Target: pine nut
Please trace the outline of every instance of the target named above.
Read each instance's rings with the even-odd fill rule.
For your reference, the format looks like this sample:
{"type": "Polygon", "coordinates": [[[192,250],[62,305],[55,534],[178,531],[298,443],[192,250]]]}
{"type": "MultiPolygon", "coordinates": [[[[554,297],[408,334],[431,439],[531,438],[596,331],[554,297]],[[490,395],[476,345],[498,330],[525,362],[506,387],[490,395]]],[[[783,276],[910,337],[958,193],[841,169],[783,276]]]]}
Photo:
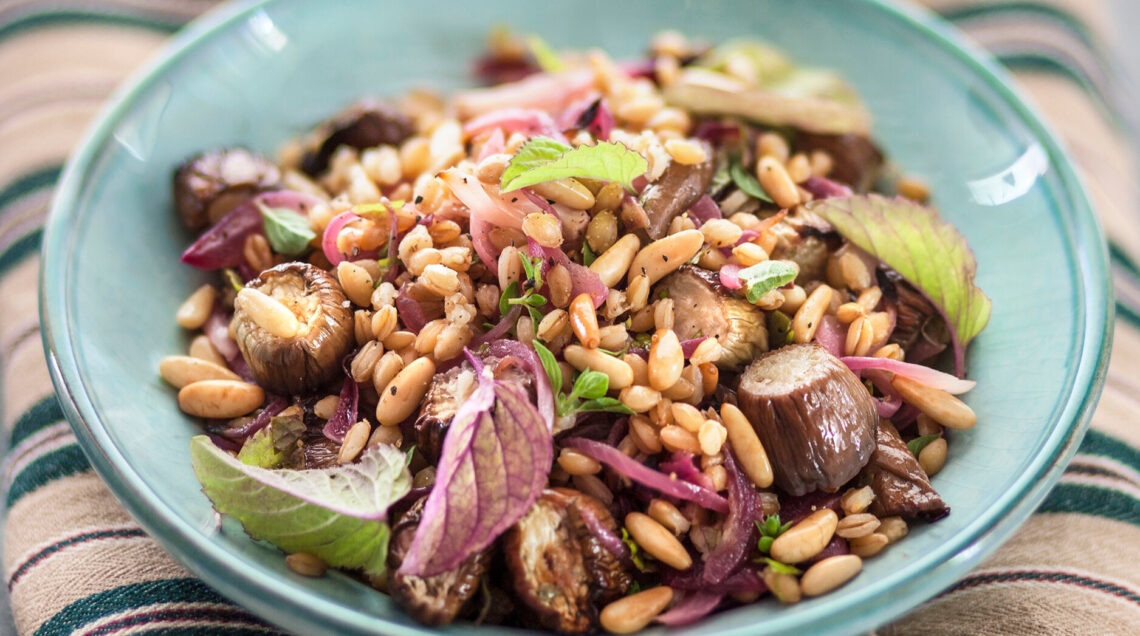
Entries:
{"type": "Polygon", "coordinates": [[[931,387],[906,377],[897,375],[891,379],[891,384],[907,403],[911,404],[936,422],[946,427],[959,430],[972,428],[976,423],[976,416],[970,407],[954,396],[942,390],[931,387]]]}
{"type": "Polygon", "coordinates": [[[291,570],[300,575],[308,577],[320,577],[324,575],[327,570],[327,565],[323,560],[316,556],[308,553],[293,553],[286,556],[286,563],[291,570]]]}
{"type": "Polygon", "coordinates": [[[377,419],[382,425],[389,426],[397,425],[413,413],[419,405],[429,386],[435,372],[435,364],[430,358],[422,357],[414,360],[402,369],[385,388],[380,394],[376,412],[377,419]]]}
{"type": "Polygon", "coordinates": [[[845,324],[853,323],[856,319],[864,317],[866,312],[862,306],[856,302],[848,302],[840,305],[836,312],[836,317],[840,323],[845,324]]]}
{"type": "Polygon", "coordinates": [[[658,391],[663,391],[673,386],[680,379],[684,364],[684,357],[680,342],[675,332],[671,329],[659,329],[654,333],[648,358],[648,373],[650,385],[658,391]]]}
{"type": "Polygon", "coordinates": [[[261,234],[251,234],[245,240],[243,244],[243,256],[250,267],[259,273],[273,266],[273,254],[270,246],[266,238],[261,234]]]}
{"type": "Polygon", "coordinates": [[[355,305],[365,307],[371,306],[371,299],[373,288],[373,279],[365,269],[349,261],[342,261],[337,267],[337,278],[346,295],[355,305]]]}
{"type": "Polygon", "coordinates": [[[947,441],[941,437],[929,443],[919,454],[918,459],[920,465],[928,477],[932,477],[938,473],[943,467],[945,463],[947,454],[947,441]]]}
{"type": "Polygon", "coordinates": [[[569,315],[565,310],[559,309],[555,309],[544,316],[536,331],[536,336],[544,342],[549,343],[566,331],[570,324],[569,315]]]}
{"type": "MultiPolygon", "coordinates": [[[[595,206],[592,211],[597,215],[606,211],[611,212],[618,209],[621,205],[625,197],[625,190],[618,182],[611,182],[602,187],[598,192],[596,196],[595,206]]],[[[616,217],[615,219],[615,240],[616,238],[616,217]]]]}
{"type": "Polygon", "coordinates": [[[384,341],[388,336],[394,332],[397,326],[397,311],[394,306],[389,306],[382,307],[374,313],[371,319],[372,336],[377,340],[384,341]]]}
{"type": "Polygon", "coordinates": [[[570,324],[575,335],[586,348],[593,349],[599,346],[600,340],[600,331],[598,326],[597,317],[592,296],[586,292],[575,297],[571,302],[569,310],[570,324]]]}
{"type": "Polygon", "coordinates": [[[803,304],[806,300],[807,295],[803,287],[795,284],[792,288],[780,290],[784,298],[784,302],[779,309],[787,315],[793,315],[803,304]]]}
{"type": "Polygon", "coordinates": [[[244,313],[260,327],[274,336],[281,338],[293,338],[301,331],[302,327],[293,312],[280,302],[257,289],[247,286],[237,293],[235,300],[235,309],[244,313]]]}
{"type": "Polygon", "coordinates": [[[692,566],[692,559],[681,543],[669,530],[649,516],[639,512],[631,512],[625,518],[625,527],[641,547],[656,559],[678,570],[685,570],[692,566]]]}
{"type": "Polygon", "coordinates": [[[645,627],[670,604],[673,598],[673,590],[666,586],[659,586],[618,599],[608,604],[600,613],[599,620],[602,627],[609,632],[617,634],[627,634],[639,631],[645,627]]]}
{"type": "Polygon", "coordinates": [[[500,289],[505,289],[509,286],[511,282],[518,282],[522,277],[523,271],[518,249],[513,246],[508,246],[503,248],[499,256],[498,267],[498,279],[500,289]]]}
{"type": "Polygon", "coordinates": [[[869,320],[864,317],[860,316],[851,323],[848,329],[845,342],[845,354],[849,356],[865,356],[868,352],[872,343],[874,332],[869,320]]]}
{"type": "Polygon", "coordinates": [[[400,351],[414,344],[416,340],[416,334],[409,331],[399,330],[390,333],[382,342],[386,350],[393,351],[400,351]]]}
{"type": "Polygon", "coordinates": [[[181,326],[188,329],[197,329],[203,326],[211,315],[217,294],[216,289],[207,283],[194,291],[182,304],[176,312],[176,322],[181,326]]]}
{"type": "Polygon", "coordinates": [[[600,338],[599,347],[611,351],[617,351],[621,350],[625,347],[629,340],[628,332],[624,324],[617,324],[599,328],[600,338]]]}
{"type": "Polygon", "coordinates": [[[217,351],[209,340],[205,335],[199,335],[192,340],[189,346],[188,353],[192,357],[213,363],[224,368],[228,368],[226,360],[217,351]]]}
{"type": "Polygon", "coordinates": [[[880,533],[876,532],[863,537],[852,539],[848,543],[851,553],[865,559],[878,554],[889,542],[886,536],[880,533]]]}
{"type": "Polygon", "coordinates": [[[882,290],[876,285],[865,289],[860,293],[856,303],[860,305],[866,313],[873,312],[881,300],[882,296],[882,290]]]}
{"type": "Polygon", "coordinates": [[[313,407],[314,414],[319,418],[327,420],[332,417],[339,403],[339,395],[327,395],[315,403],[313,407]]]}
{"type": "Polygon", "coordinates": [[[898,516],[893,516],[881,519],[881,524],[877,532],[882,534],[887,538],[889,543],[894,543],[900,540],[908,534],[909,530],[908,526],[905,520],[898,516]]]}
{"type": "Polygon", "coordinates": [[[787,172],[794,183],[801,184],[812,176],[812,170],[808,157],[802,153],[798,153],[789,159],[786,165],[787,172]]]}
{"type": "Polygon", "coordinates": [[[614,496],[612,492],[601,479],[594,475],[577,475],[572,477],[571,481],[574,488],[600,501],[608,507],[614,501],[614,496]]]}
{"type": "Polygon", "coordinates": [[[562,244],[563,238],[561,224],[558,218],[551,214],[543,212],[537,212],[526,215],[522,222],[522,229],[525,234],[543,247],[556,248],[562,244]]]}
{"type": "Polygon", "coordinates": [[[870,287],[873,282],[871,274],[863,260],[853,252],[849,251],[844,253],[839,257],[838,262],[841,274],[847,287],[857,292],[860,292],[870,287]]]}
{"type": "Polygon", "coordinates": [[[723,491],[727,488],[727,482],[728,478],[727,471],[723,465],[715,465],[707,468],[702,472],[713,482],[713,490],[718,492],[723,491]]]}
{"type": "Polygon", "coordinates": [[[619,396],[620,401],[634,411],[638,413],[643,413],[647,412],[661,400],[660,392],[649,387],[638,385],[632,385],[621,390],[619,396]]]}
{"type": "Polygon", "coordinates": [[[682,378],[677,381],[674,385],[662,392],[663,396],[675,401],[700,402],[692,399],[697,392],[694,384],[685,379],[682,374],[682,378]]]}
{"type": "Polygon", "coordinates": [[[544,182],[531,186],[532,191],[544,198],[577,210],[589,210],[595,205],[595,198],[592,192],[576,179],[572,178],[566,178],[544,182]]]}
{"type": "Polygon", "coordinates": [[[569,475],[590,475],[598,473],[601,469],[601,465],[594,459],[574,449],[565,448],[560,451],[558,459],[558,463],[569,475]]]}
{"type": "Polygon", "coordinates": [[[760,134],[757,140],[756,154],[760,157],[773,157],[781,163],[788,161],[790,153],[790,149],[786,140],[778,134],[770,132],[760,134]]]}
{"type": "Polygon", "coordinates": [[[206,418],[229,419],[246,415],[261,405],[265,399],[264,391],[258,385],[232,380],[216,379],[195,382],[182,387],[178,394],[178,403],[181,410],[189,415],[206,418]]]}
{"type": "Polygon", "coordinates": [[[733,256],[740,265],[746,267],[760,263],[769,259],[769,254],[761,247],[755,243],[745,242],[732,248],[732,252],[733,256]]]}
{"type": "Polygon", "coordinates": [[[159,374],[166,381],[177,388],[181,388],[198,381],[209,380],[227,380],[240,381],[241,379],[238,375],[227,368],[211,362],[190,356],[178,356],[165,356],[158,365],[159,374]]]}
{"type": "Polygon", "coordinates": [[[798,579],[793,575],[785,573],[778,573],[769,568],[765,568],[763,575],[763,579],[766,585],[773,594],[781,603],[788,604],[798,603],[802,598],[802,595],[798,579]]]}
{"type": "Polygon", "coordinates": [[[801,581],[801,589],[805,596],[818,596],[831,591],[841,586],[853,578],[862,570],[862,558],[852,554],[846,554],[829,557],[814,564],[804,572],[801,581]]]}
{"type": "Polygon", "coordinates": [[[709,337],[704,339],[701,343],[697,345],[689,359],[691,365],[700,365],[706,363],[715,363],[721,358],[722,350],[716,338],[709,337]]]}
{"type": "Polygon", "coordinates": [[[877,530],[881,523],[875,515],[868,513],[861,513],[846,516],[839,521],[835,534],[845,539],[851,539],[864,537],[871,534],[877,530]]]}
{"type": "Polygon", "coordinates": [[[687,230],[664,237],[640,249],[629,267],[628,277],[630,284],[639,273],[647,276],[650,285],[654,284],[683,265],[700,251],[704,241],[704,235],[698,230],[687,230]]]}
{"type": "Polygon", "coordinates": [[[674,422],[686,430],[694,434],[699,432],[704,423],[705,419],[697,408],[689,404],[682,402],[674,402],[671,407],[674,422]]]}
{"type": "Polygon", "coordinates": [[[549,288],[549,300],[556,308],[566,308],[571,301],[572,281],[569,271],[565,266],[559,264],[551,267],[546,276],[546,281],[549,288]]]}
{"type": "Polygon", "coordinates": [[[647,417],[640,415],[631,416],[629,423],[630,429],[630,435],[640,451],[649,454],[655,454],[662,451],[662,445],[657,432],[647,417]]]}
{"type": "Polygon", "coordinates": [[[590,266],[590,270],[598,275],[607,287],[612,287],[620,282],[625,276],[638,253],[641,243],[637,236],[631,233],[623,236],[611,245],[602,253],[598,256],[590,266]]]}
{"type": "Polygon", "coordinates": [[[705,238],[705,241],[710,245],[717,248],[734,246],[740,238],[743,232],[741,228],[727,219],[711,219],[703,224],[699,230],[705,238]]]}
{"type": "Polygon", "coordinates": [[[795,184],[788,174],[783,164],[775,158],[769,156],[760,158],[756,170],[758,180],[764,189],[781,208],[790,209],[800,204],[800,194],[795,184]]]}
{"type": "Polygon", "coordinates": [[[402,444],[403,438],[402,432],[398,426],[379,426],[373,431],[366,444],[366,448],[374,447],[380,444],[384,444],[398,448],[402,444]]]}
{"type": "Polygon", "coordinates": [[[651,500],[647,510],[647,514],[675,535],[679,536],[689,531],[691,525],[689,520],[671,503],[662,499],[656,498],[651,500]]]}
{"type": "Polygon", "coordinates": [[[674,301],[670,298],[664,298],[654,303],[654,323],[657,330],[666,329],[670,330],[673,329],[675,317],[674,310],[674,301]]]}
{"type": "Polygon", "coordinates": [[[700,373],[702,394],[707,395],[712,395],[715,391],[719,383],[719,369],[715,363],[709,362],[698,364],[698,369],[700,373]]]}
{"type": "Polygon", "coordinates": [[[630,367],[633,373],[633,384],[649,386],[648,373],[648,365],[645,359],[637,355],[627,353],[622,358],[630,367]]]}
{"type": "Polygon", "coordinates": [[[511,155],[504,153],[496,153],[487,157],[477,165],[475,173],[477,177],[481,182],[489,184],[499,184],[502,174],[512,158],[511,155]]]}
{"type": "Polygon", "coordinates": [[[647,306],[649,293],[651,285],[647,276],[643,274],[634,275],[628,286],[626,292],[628,308],[632,311],[639,311],[647,306]]]}
{"type": "Polygon", "coordinates": [[[354,381],[361,383],[369,382],[372,378],[373,371],[379,359],[384,353],[382,344],[378,341],[372,340],[365,344],[357,353],[350,364],[350,374],[354,381]]]}
{"type": "Polygon", "coordinates": [[[720,411],[722,421],[741,468],[754,484],[761,488],[769,488],[775,479],[766,453],[752,425],[739,408],[731,404],[724,403],[720,411]]]}
{"type": "Polygon", "coordinates": [[[616,118],[638,126],[643,125],[664,108],[664,103],[661,97],[652,94],[635,97],[618,106],[615,111],[616,118]]]}
{"type": "Polygon", "coordinates": [[[695,454],[699,454],[701,450],[700,444],[696,436],[680,426],[674,425],[670,425],[662,428],[659,435],[662,443],[665,447],[671,451],[683,451],[695,454]]]}
{"type": "Polygon", "coordinates": [[[701,426],[698,433],[698,438],[702,453],[711,456],[720,453],[723,445],[727,437],[727,431],[722,424],[713,420],[706,420],[701,426]]]}
{"type": "Polygon", "coordinates": [[[348,431],[345,435],[339,451],[337,460],[338,464],[346,464],[354,461],[364,448],[371,434],[371,427],[367,421],[362,420],[355,423],[348,431]]]}
{"type": "Polygon", "coordinates": [[[838,517],[835,512],[829,509],[823,509],[815,512],[791,527],[773,541],[770,551],[773,558],[784,563],[791,564],[800,563],[820,553],[832,539],[838,522],[838,517]]]}
{"type": "Polygon", "coordinates": [[[664,142],[664,147],[667,153],[678,163],[684,165],[693,165],[701,163],[708,159],[708,154],[704,147],[699,142],[687,139],[672,139],[664,142]]]}
{"type": "Polygon", "coordinates": [[[919,436],[936,435],[942,436],[943,432],[943,427],[924,414],[920,413],[917,417],[915,422],[917,431],[919,436]]]}
{"type": "Polygon", "coordinates": [[[858,489],[851,489],[844,493],[841,498],[840,505],[845,515],[856,515],[862,513],[868,509],[875,497],[874,492],[870,486],[866,486],[858,489]]]}
{"type": "Polygon", "coordinates": [[[924,203],[928,201],[930,196],[929,186],[923,181],[913,177],[902,177],[896,184],[896,189],[899,195],[906,198],[919,203],[924,203]]]}
{"type": "Polygon", "coordinates": [[[589,349],[576,345],[567,345],[563,351],[563,356],[568,363],[581,372],[588,368],[605,374],[609,379],[609,390],[620,390],[631,385],[633,381],[633,371],[628,363],[595,349],[589,349]]]}
{"type": "Polygon", "coordinates": [[[795,343],[803,343],[810,342],[814,336],[821,320],[830,303],[832,295],[832,288],[823,283],[811,293],[795,313],[792,322],[795,343]]]}
{"type": "Polygon", "coordinates": [[[817,176],[826,177],[830,172],[833,166],[833,161],[830,155],[826,151],[816,150],[810,154],[810,161],[813,174],[817,176]]]}

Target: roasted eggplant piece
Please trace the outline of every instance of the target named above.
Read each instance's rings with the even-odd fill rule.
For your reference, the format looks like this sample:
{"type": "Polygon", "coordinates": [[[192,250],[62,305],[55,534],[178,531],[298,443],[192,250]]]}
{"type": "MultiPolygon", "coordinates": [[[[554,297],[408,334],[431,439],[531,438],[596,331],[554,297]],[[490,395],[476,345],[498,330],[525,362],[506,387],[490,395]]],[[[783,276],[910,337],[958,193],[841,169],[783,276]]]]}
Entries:
{"type": "Polygon", "coordinates": [[[917,459],[902,440],[898,432],[890,422],[884,421],[879,424],[877,431],[877,446],[864,472],[876,496],[869,510],[880,517],[893,516],[915,517],[920,515],[932,518],[940,518],[949,513],[949,508],[934,489],[917,459]]]}
{"type": "Polygon", "coordinates": [[[876,145],[866,136],[853,133],[838,135],[818,134],[802,132],[796,137],[796,150],[808,152],[819,150],[827,152],[832,159],[832,167],[827,178],[849,185],[857,192],[865,192],[870,189],[878,175],[883,162],[883,155],[876,145]]]}
{"type": "Polygon", "coordinates": [[[777,238],[777,243],[771,254],[771,259],[790,260],[796,263],[799,269],[796,282],[802,285],[808,281],[822,279],[825,275],[828,258],[831,252],[838,247],[841,240],[830,224],[805,207],[799,207],[782,222],[776,225],[772,230],[777,238]]]}
{"type": "Polygon", "coordinates": [[[358,149],[372,148],[383,144],[398,145],[414,133],[412,123],[407,116],[385,103],[379,101],[367,100],[353,105],[317,129],[314,147],[303,156],[301,166],[303,171],[312,176],[317,176],[325,171],[334,152],[342,145],[358,149]]]}
{"type": "Polygon", "coordinates": [[[674,330],[680,339],[687,340],[704,336],[717,338],[722,348],[722,354],[717,366],[727,370],[740,370],[769,348],[765,313],[721,284],[717,273],[690,265],[685,265],[658,283],[657,293],[666,293],[674,302],[674,330]]]}
{"type": "Polygon", "coordinates": [[[950,337],[943,318],[931,302],[900,275],[892,269],[879,269],[878,276],[880,287],[884,290],[885,302],[895,306],[896,323],[888,341],[897,344],[905,351],[908,362],[920,363],[942,351],[950,343],[950,337]]]}
{"type": "Polygon", "coordinates": [[[453,570],[430,577],[422,577],[404,574],[398,571],[410,548],[421,519],[427,497],[423,497],[410,507],[392,529],[388,558],[388,562],[392,572],[388,592],[414,619],[425,625],[436,626],[449,624],[469,607],[472,600],[480,590],[482,577],[487,573],[491,560],[491,548],[486,549],[470,556],[453,570]]]}
{"type": "Polygon", "coordinates": [[[699,164],[686,165],[675,161],[671,162],[658,179],[646,187],[641,197],[641,204],[648,218],[648,225],[645,229],[650,239],[655,240],[665,237],[672,219],[685,212],[706,193],[715,171],[714,154],[709,146],[705,142],[701,142],[706,151],[707,159],[699,164]]]}
{"type": "Polygon", "coordinates": [[[856,375],[837,358],[816,344],[795,344],[776,349],[753,362],[741,375],[738,390],[739,406],[755,429],[769,457],[777,486],[795,497],[818,489],[834,490],[855,477],[869,460],[875,448],[878,415],[874,400],[856,375]]]}
{"type": "Polygon", "coordinates": [[[230,330],[255,380],[268,391],[284,395],[299,395],[315,390],[333,378],[341,369],[342,361],[355,345],[352,313],[350,304],[336,280],[321,269],[306,263],[293,262],[273,267],[245,285],[275,299],[292,311],[299,324],[298,333],[291,337],[276,336],[258,325],[250,315],[252,308],[240,292],[234,302],[235,310],[230,330]]]}
{"type": "Polygon", "coordinates": [[[275,164],[263,156],[242,148],[216,150],[191,157],[178,168],[174,175],[174,201],[180,217],[185,226],[192,230],[200,230],[214,224],[230,211],[259,193],[280,188],[281,173],[275,164]]]}
{"type": "Polygon", "coordinates": [[[603,546],[582,522],[582,509],[587,508],[607,529],[616,530],[617,525],[600,501],[573,490],[555,489],[545,491],[531,509],[504,537],[503,547],[507,565],[512,576],[518,600],[533,612],[541,626],[566,634],[587,633],[597,626],[597,606],[623,595],[631,584],[631,578],[623,569],[620,560],[603,546]]]}

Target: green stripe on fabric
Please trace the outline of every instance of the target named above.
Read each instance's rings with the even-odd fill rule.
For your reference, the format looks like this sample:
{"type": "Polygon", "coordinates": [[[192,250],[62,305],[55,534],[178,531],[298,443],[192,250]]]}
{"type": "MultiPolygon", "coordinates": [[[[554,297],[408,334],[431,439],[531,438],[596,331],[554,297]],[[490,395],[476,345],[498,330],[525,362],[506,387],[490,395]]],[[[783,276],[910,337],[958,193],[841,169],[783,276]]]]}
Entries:
{"type": "Polygon", "coordinates": [[[1140,268],[1130,255],[1126,252],[1117,244],[1110,240],[1108,244],[1110,254],[1110,258],[1112,262],[1119,265],[1139,279],[1140,279],[1140,268]]]}
{"type": "Polygon", "coordinates": [[[38,252],[42,240],[43,232],[42,228],[36,228],[18,239],[0,252],[0,276],[4,275],[7,271],[28,257],[38,252]]]}
{"type": "Polygon", "coordinates": [[[1140,329],[1140,312],[1139,312],[1128,305],[1120,301],[1115,302],[1116,312],[1116,317],[1123,320],[1136,328],[1140,329]]]}
{"type": "Polygon", "coordinates": [[[54,394],[44,398],[32,406],[19,417],[13,427],[9,442],[9,449],[14,448],[19,444],[41,430],[63,419],[64,415],[54,394]]]}
{"type": "Polygon", "coordinates": [[[1140,451],[1113,437],[1091,428],[1086,434],[1079,448],[1078,453],[1100,456],[1115,460],[1135,470],[1140,472],[1140,451]]]}
{"type": "Polygon", "coordinates": [[[62,25],[91,24],[137,27],[171,34],[183,25],[181,21],[146,16],[132,13],[118,13],[77,8],[62,8],[58,9],[48,9],[22,16],[6,24],[0,26],[0,41],[28,30],[62,25]]]}
{"type": "MultiPolygon", "coordinates": [[[[84,625],[109,615],[150,605],[181,603],[211,603],[233,607],[231,603],[200,581],[192,578],[179,578],[138,583],[119,587],[85,597],[70,604],[37,629],[34,636],[61,636],[70,634],[84,625]]],[[[235,623],[239,620],[246,622],[250,620],[247,616],[240,618],[235,617],[235,623]]],[[[195,633],[218,633],[216,632],[193,632],[195,633]]]]}
{"type": "Polygon", "coordinates": [[[999,16],[1007,16],[1013,14],[1024,14],[1048,19],[1061,24],[1076,36],[1095,53],[1099,53],[1099,48],[1087,27],[1074,16],[1058,7],[1043,3],[1015,0],[1011,1],[971,5],[942,11],[942,17],[954,22],[984,19],[999,16]]]}
{"type": "Polygon", "coordinates": [[[1119,122],[1119,117],[1107,98],[1097,86],[1093,84],[1083,72],[1065,63],[1056,57],[1040,52],[1023,51],[1016,53],[1007,53],[995,55],[999,62],[1008,67],[1013,71],[1039,71],[1067,77],[1080,86],[1091,99],[1094,105],[1103,118],[1115,124],[1119,122]]]}
{"type": "Polygon", "coordinates": [[[89,462],[77,444],[72,443],[49,452],[33,461],[16,475],[7,494],[6,505],[9,509],[22,497],[54,480],[86,471],[90,469],[89,462]]]}
{"type": "Polygon", "coordinates": [[[0,191],[0,212],[15,200],[23,197],[37,190],[53,186],[59,178],[62,171],[62,165],[54,164],[24,175],[11,182],[0,191]]]}
{"type": "Polygon", "coordinates": [[[1140,526],[1140,501],[1123,492],[1106,488],[1081,484],[1064,483],[1056,485],[1036,512],[1041,513],[1074,513],[1101,517],[1140,526]]]}

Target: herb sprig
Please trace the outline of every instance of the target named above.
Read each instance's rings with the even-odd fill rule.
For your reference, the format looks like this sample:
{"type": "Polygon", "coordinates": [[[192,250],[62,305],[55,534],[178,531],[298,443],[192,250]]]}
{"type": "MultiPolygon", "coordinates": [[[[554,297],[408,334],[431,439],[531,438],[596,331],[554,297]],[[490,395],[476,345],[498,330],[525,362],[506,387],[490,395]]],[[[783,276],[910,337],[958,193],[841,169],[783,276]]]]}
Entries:
{"type": "Polygon", "coordinates": [[[520,253],[520,257],[526,278],[526,286],[521,286],[518,281],[512,281],[502,292],[499,303],[500,314],[505,315],[509,312],[512,306],[521,305],[528,311],[535,327],[541,322],[543,315],[537,310],[546,305],[548,301],[546,297],[536,291],[543,286],[541,257],[531,257],[520,253]]]}
{"type": "Polygon", "coordinates": [[[562,372],[552,352],[536,340],[533,345],[550,380],[555,399],[556,414],[561,417],[580,412],[610,412],[631,415],[635,412],[616,399],[606,396],[609,388],[609,377],[603,373],[587,369],[578,375],[573,384],[571,392],[567,394],[561,390],[563,382],[562,372]]]}

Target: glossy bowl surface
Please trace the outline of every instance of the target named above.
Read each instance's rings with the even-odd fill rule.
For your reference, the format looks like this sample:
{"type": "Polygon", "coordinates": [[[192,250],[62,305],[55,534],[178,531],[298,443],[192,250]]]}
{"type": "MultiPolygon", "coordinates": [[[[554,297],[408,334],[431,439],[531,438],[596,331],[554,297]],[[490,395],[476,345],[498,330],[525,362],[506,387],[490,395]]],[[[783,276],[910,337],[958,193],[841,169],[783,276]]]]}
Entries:
{"type": "MultiPolygon", "coordinates": [[[[637,56],[651,32],[672,27],[716,42],[735,35],[761,36],[783,47],[798,61],[837,68],[858,88],[875,116],[874,134],[894,161],[930,181],[938,207],[968,238],[977,256],[979,284],[993,300],[992,321],[969,351],[970,376],[980,383],[967,399],[980,417],[976,429],[952,434],[949,461],[934,482],[954,511],[938,524],[916,525],[906,539],[868,562],[861,576],[833,594],[784,608],[771,601],[724,613],[678,632],[693,634],[775,634],[861,632],[891,619],[948,586],[999,545],[1040,502],[1076,448],[1098,397],[1108,356],[1111,313],[1104,240],[1069,161],[1049,132],[1010,88],[1007,75],[930,16],[873,0],[838,2],[727,1],[679,2],[577,0],[573,3],[469,2],[450,0],[429,3],[279,0],[261,4],[229,5],[195,23],[121,91],[69,163],[58,191],[43,249],[42,305],[45,344],[62,405],[92,463],[127,507],[178,559],[219,591],[277,624],[299,633],[428,634],[385,597],[339,573],[314,580],[291,574],[277,550],[251,541],[230,521],[220,530],[189,466],[188,442],[199,426],[177,410],[174,392],[157,377],[159,358],[184,350],[188,337],[172,320],[177,305],[209,276],[179,265],[176,258],[190,239],[171,210],[171,172],[183,158],[214,146],[244,144],[268,152],[360,94],[394,95],[420,84],[448,90],[469,83],[468,67],[490,25],[503,22],[540,34],[554,46],[602,46],[617,58],[637,56]]],[[[505,630],[456,625],[443,631],[491,633],[505,630]]]]}

